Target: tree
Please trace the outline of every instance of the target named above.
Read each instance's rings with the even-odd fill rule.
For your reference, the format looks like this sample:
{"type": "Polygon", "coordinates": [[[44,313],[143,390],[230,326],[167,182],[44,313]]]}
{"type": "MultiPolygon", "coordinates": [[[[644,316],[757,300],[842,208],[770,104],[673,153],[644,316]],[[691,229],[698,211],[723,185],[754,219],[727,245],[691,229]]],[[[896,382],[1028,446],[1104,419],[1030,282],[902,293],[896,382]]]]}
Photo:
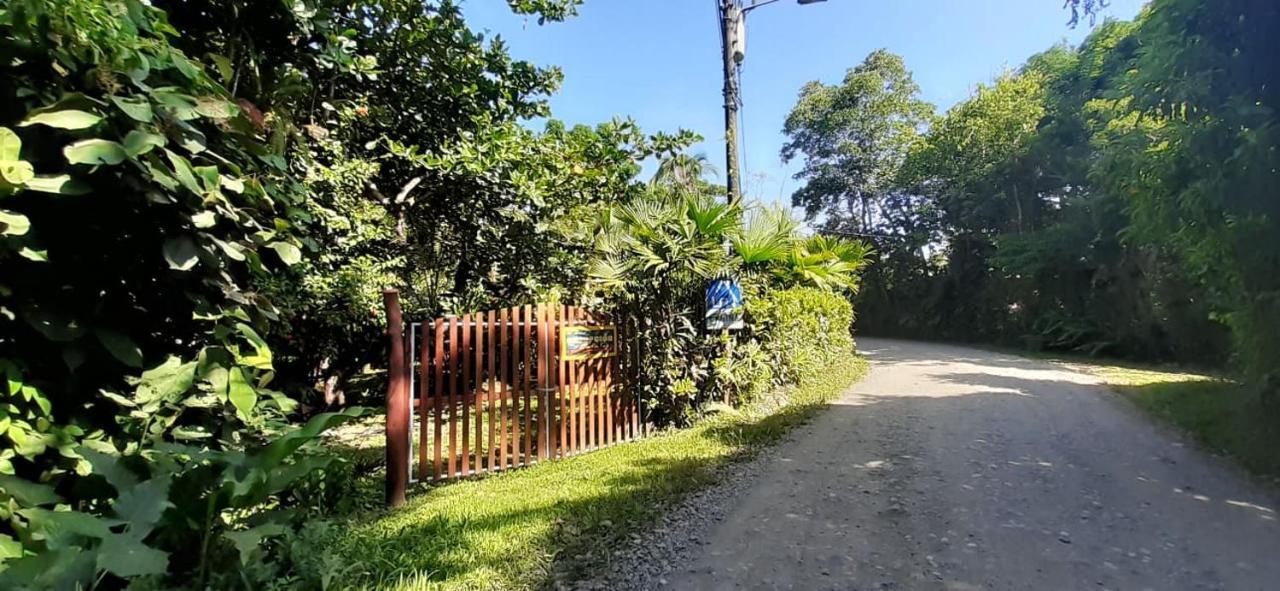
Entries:
{"type": "Polygon", "coordinates": [[[874,222],[877,203],[889,189],[909,149],[932,116],[932,107],[918,98],[919,90],[900,57],[884,50],[876,50],[862,64],[849,70],[841,84],[828,86],[816,81],[804,84],[796,105],[786,119],[783,130],[788,139],[782,150],[784,162],[803,156],[804,166],[795,178],[806,182],[792,197],[793,206],[804,208],[809,219],[824,215],[829,227],[851,226],[869,232],[874,222]]]}

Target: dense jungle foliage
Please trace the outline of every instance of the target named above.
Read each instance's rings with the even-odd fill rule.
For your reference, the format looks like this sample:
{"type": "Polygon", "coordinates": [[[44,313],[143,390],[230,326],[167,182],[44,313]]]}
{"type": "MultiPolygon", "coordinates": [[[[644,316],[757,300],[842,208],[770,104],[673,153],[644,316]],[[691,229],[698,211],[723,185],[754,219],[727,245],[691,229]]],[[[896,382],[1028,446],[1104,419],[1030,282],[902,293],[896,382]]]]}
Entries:
{"type": "MultiPolygon", "coordinates": [[[[320,588],[342,570],[341,560],[310,544],[323,515],[341,511],[353,500],[351,466],[318,444],[323,431],[362,413],[349,405],[385,355],[379,292],[398,286],[411,317],[551,300],[603,306],[634,319],[644,361],[641,385],[658,423],[684,424],[714,399],[746,400],[813,367],[814,359],[772,359],[770,338],[812,344],[829,357],[847,351],[848,312],[839,294],[852,291],[870,249],[859,243],[804,235],[786,212],[718,203],[698,159],[681,152],[698,137],[686,131],[645,135],[628,119],[571,128],[552,120],[533,132],[527,121],[549,115],[545,100],[560,82],[560,72],[511,58],[502,42],[471,30],[453,1],[2,0],[0,9],[0,356],[0,588],[320,588]],[[817,308],[780,307],[735,346],[699,330],[702,290],[710,279],[737,273],[760,298],[808,285],[793,300],[825,302],[817,308]],[[642,160],[663,161],[651,183],[637,181],[642,160]],[[808,332],[782,328],[796,318],[808,332]]],[[[573,15],[579,0],[509,0],[512,10],[544,24],[573,15]]]]}
{"type": "Polygon", "coordinates": [[[885,51],[875,52],[836,85],[808,84],[787,120],[784,158],[802,158],[804,186],[792,198],[827,233],[866,236],[881,253],[856,301],[863,333],[978,341],[1213,366],[1232,363],[1263,393],[1280,389],[1280,218],[1277,107],[1280,70],[1275,41],[1280,32],[1280,5],[1259,0],[1154,0],[1134,22],[1102,22],[1079,47],[1055,46],[979,89],[942,115],[924,102],[903,60],[885,51]]]}

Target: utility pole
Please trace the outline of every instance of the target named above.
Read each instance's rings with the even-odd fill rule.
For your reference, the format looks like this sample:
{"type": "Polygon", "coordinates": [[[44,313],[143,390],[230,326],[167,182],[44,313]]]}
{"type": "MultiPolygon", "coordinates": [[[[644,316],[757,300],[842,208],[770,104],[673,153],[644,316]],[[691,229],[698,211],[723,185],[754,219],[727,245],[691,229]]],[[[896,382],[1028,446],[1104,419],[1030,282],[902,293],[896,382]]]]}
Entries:
{"type": "Polygon", "coordinates": [[[738,0],[715,0],[718,2],[722,44],[726,163],[727,204],[737,204],[741,201],[738,153],[738,130],[739,88],[737,67],[744,54],[740,49],[743,41],[739,35],[745,15],[738,0]]]}
{"type": "MultiPolygon", "coordinates": [[[[727,204],[736,204],[741,201],[740,168],[738,154],[738,114],[741,103],[739,68],[745,57],[745,18],[749,11],[779,1],[775,0],[752,0],[751,4],[743,6],[741,0],[716,0],[722,44],[723,84],[725,128],[727,204]]],[[[797,0],[797,4],[803,5],[822,2],[826,0],[797,0]]]]}

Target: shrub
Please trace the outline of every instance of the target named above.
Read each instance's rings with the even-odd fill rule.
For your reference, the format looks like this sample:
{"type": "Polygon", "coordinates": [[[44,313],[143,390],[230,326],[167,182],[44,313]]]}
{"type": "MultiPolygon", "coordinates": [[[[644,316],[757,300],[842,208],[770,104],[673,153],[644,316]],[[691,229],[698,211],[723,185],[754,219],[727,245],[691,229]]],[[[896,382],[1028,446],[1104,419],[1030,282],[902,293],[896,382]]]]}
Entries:
{"type": "Polygon", "coordinates": [[[359,413],[322,414],[300,429],[288,429],[287,419],[297,403],[270,386],[275,374],[274,353],[262,337],[277,317],[277,309],[250,285],[299,261],[306,243],[302,188],[284,155],[288,138],[258,116],[214,77],[215,71],[170,44],[179,35],[164,12],[137,0],[10,0],[0,13],[0,158],[0,390],[0,430],[12,445],[0,450],[0,588],[55,588],[248,585],[269,559],[264,542],[287,535],[288,513],[276,510],[295,487],[334,465],[334,459],[305,453],[320,431],[359,413]]]}
{"type": "Polygon", "coordinates": [[[850,329],[853,319],[853,311],[850,302],[839,293],[811,287],[793,287],[787,289],[770,291],[746,299],[747,321],[753,334],[772,357],[777,375],[783,382],[800,383],[811,378],[829,366],[853,352],[853,342],[850,329]]]}

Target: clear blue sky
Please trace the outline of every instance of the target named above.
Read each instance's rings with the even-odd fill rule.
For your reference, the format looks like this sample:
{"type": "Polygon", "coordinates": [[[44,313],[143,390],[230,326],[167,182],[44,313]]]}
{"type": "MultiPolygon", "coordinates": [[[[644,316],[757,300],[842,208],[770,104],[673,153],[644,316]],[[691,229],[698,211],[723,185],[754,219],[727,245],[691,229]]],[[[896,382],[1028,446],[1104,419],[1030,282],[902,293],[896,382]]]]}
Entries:
{"type": "MultiPolygon", "coordinates": [[[[791,178],[799,163],[781,163],[782,124],[802,85],[811,79],[833,84],[874,49],[886,48],[904,57],[926,99],[943,109],[966,97],[977,83],[985,82],[1059,41],[1078,43],[1090,30],[1086,22],[1070,30],[1062,0],[833,0],[803,7],[790,0],[783,0],[749,13],[746,56],[743,73],[744,133],[743,191],[749,198],[787,202],[798,183],[791,178]]],[[[595,124],[617,116],[632,116],[645,131],[692,129],[707,139],[693,151],[706,153],[722,172],[724,163],[720,48],[714,0],[586,0],[575,19],[539,26],[535,20],[512,15],[503,0],[468,0],[462,7],[472,27],[502,36],[515,57],[562,68],[565,78],[561,91],[550,99],[553,116],[570,124],[595,124]]],[[[1127,20],[1137,14],[1144,0],[1113,0],[1103,14],[1127,20]]]]}

